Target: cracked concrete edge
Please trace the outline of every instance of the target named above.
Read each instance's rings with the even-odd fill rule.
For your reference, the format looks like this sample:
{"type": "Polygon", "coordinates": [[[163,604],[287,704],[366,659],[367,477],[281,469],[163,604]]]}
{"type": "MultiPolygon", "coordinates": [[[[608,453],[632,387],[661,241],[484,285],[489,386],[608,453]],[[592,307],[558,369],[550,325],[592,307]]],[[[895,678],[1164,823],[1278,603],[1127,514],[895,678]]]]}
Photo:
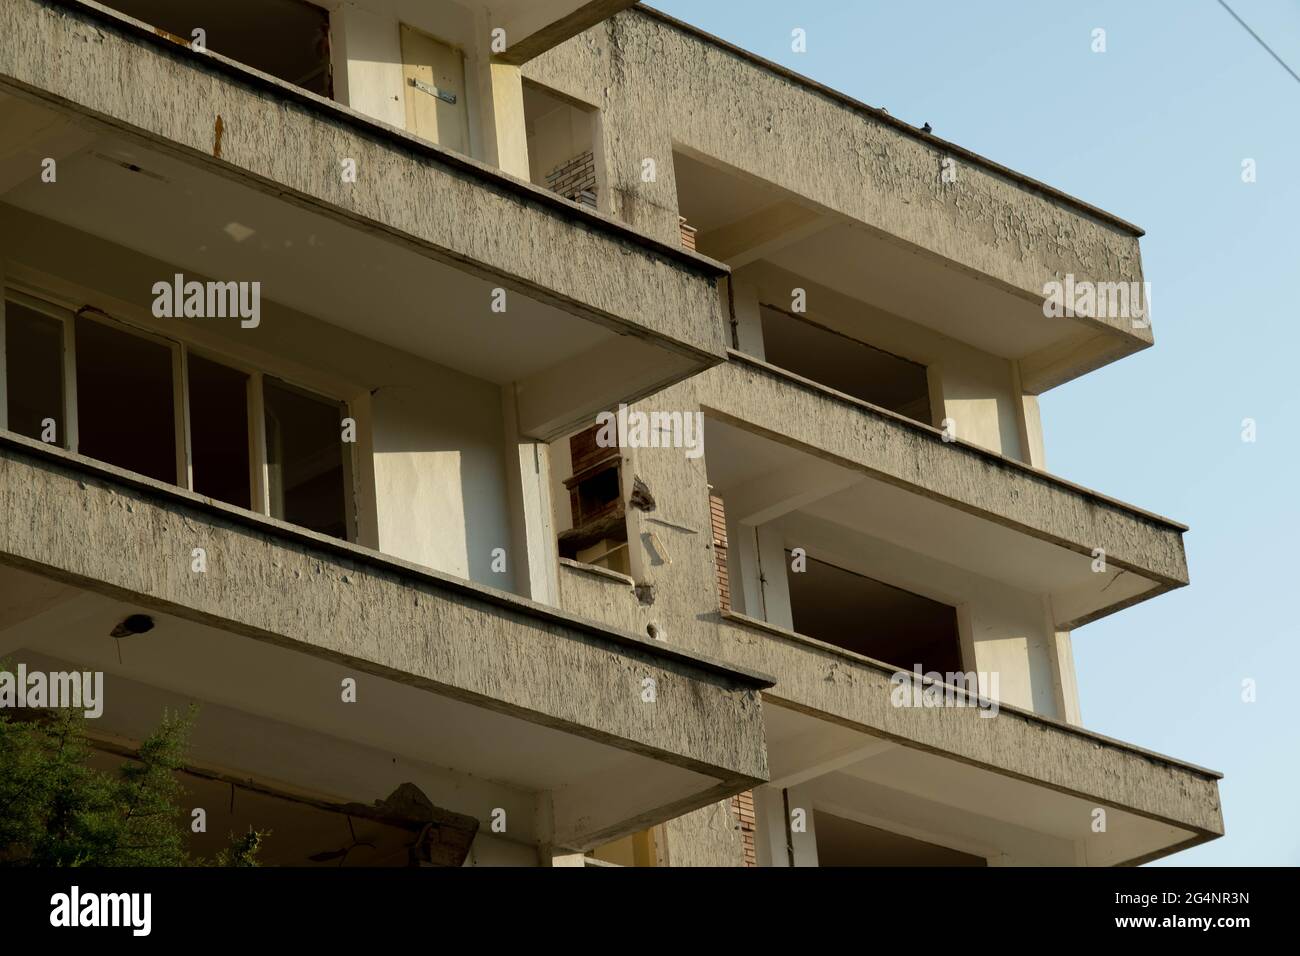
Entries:
{"type": "Polygon", "coordinates": [[[672,243],[661,242],[535,186],[211,52],[191,50],[114,11],[87,0],[15,0],[0,7],[0,84],[250,187],[358,227],[623,333],[645,337],[709,365],[725,353],[725,329],[715,285],[727,267],[672,243]],[[352,158],[361,172],[357,183],[344,183],[335,159],[352,158]],[[393,198],[414,195],[425,201],[400,203],[393,198]],[[493,228],[465,229],[470,222],[491,223],[493,228]]]}
{"type": "Polygon", "coordinates": [[[972,513],[1088,556],[1096,548],[1104,548],[1107,562],[1157,582],[1162,591],[1189,583],[1183,536],[1185,526],[1102,495],[1014,461],[961,442],[942,442],[939,432],[734,351],[729,362],[692,378],[702,408],[710,415],[972,513]]]}
{"type": "Polygon", "coordinates": [[[109,596],[278,646],[355,666],[361,670],[731,782],[737,790],[768,778],[759,689],[771,683],[747,669],[712,661],[466,582],[457,587],[444,577],[311,532],[290,533],[281,523],[14,436],[0,436],[0,536],[0,561],[109,596]],[[190,571],[190,553],[198,545],[208,549],[210,569],[201,576],[190,571]],[[648,711],[639,699],[645,676],[656,681],[657,704],[648,711]]]}

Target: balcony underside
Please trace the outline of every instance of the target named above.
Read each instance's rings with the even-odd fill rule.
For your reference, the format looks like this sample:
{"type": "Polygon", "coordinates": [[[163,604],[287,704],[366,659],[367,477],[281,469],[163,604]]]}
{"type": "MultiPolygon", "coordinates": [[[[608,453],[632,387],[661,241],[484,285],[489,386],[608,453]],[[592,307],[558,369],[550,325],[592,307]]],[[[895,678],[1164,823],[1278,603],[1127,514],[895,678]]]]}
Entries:
{"type": "MultiPolygon", "coordinates": [[[[1077,745],[1066,728],[1045,722],[1035,730],[1039,765],[1057,764],[1060,772],[1051,780],[1016,775],[1028,761],[1010,759],[1007,766],[984,766],[902,740],[893,740],[770,702],[765,708],[773,789],[789,788],[791,803],[808,811],[808,816],[824,814],[985,860],[991,865],[1102,866],[1138,864],[1217,837],[1223,832],[1217,809],[1216,775],[1193,768],[1166,767],[1164,775],[1139,778],[1148,795],[1168,800],[1165,814],[1141,813],[1115,801],[1115,786],[1068,764],[1077,745]],[[1187,818],[1186,807],[1170,797],[1176,788],[1192,793],[1206,813],[1187,818]]],[[[1006,721],[1025,725],[1025,715],[1002,714],[982,719],[974,711],[938,713],[937,720],[959,727],[959,732],[1011,744],[1010,735],[1026,728],[1007,728],[1006,721]]],[[[1122,745],[1098,738],[1091,766],[1118,770],[1137,757],[1124,753],[1122,745]]],[[[834,847],[848,862],[867,863],[852,858],[852,847],[834,847]]],[[[827,835],[817,832],[817,845],[821,849],[827,835]]]]}
{"type": "MultiPolygon", "coordinates": [[[[106,709],[94,725],[105,733],[138,741],[165,706],[203,703],[195,759],[258,779],[284,781],[341,799],[371,803],[413,776],[435,801],[440,779],[488,781],[518,795],[516,839],[584,849],[743,790],[766,777],[758,677],[480,587],[431,573],[19,439],[3,437],[0,456],[0,646],[0,658],[62,661],[107,673],[106,709]],[[153,616],[154,630],[118,642],[109,632],[137,612],[153,616]],[[340,687],[347,676],[357,680],[357,703],[341,703],[340,687]],[[192,549],[206,548],[208,572],[191,571],[192,549]],[[540,833],[532,816],[543,804],[553,825],[540,833]]],[[[495,798],[441,805],[489,821],[495,798]]]]}
{"type": "MultiPolygon", "coordinates": [[[[686,151],[675,154],[675,171],[682,213],[697,230],[696,249],[729,265],[753,285],[762,303],[789,307],[793,289],[804,289],[810,316],[837,310],[857,318],[840,331],[869,342],[882,321],[897,317],[1000,358],[1018,362],[1025,391],[1033,395],[1150,346],[1153,340],[1146,318],[1045,316],[1042,284],[1061,277],[1046,273],[1036,288],[1019,288],[841,214],[810,204],[807,200],[722,165],[707,157],[686,151]]],[[[1133,277],[1088,274],[1077,275],[1079,281],[1133,281],[1133,277]]]]}

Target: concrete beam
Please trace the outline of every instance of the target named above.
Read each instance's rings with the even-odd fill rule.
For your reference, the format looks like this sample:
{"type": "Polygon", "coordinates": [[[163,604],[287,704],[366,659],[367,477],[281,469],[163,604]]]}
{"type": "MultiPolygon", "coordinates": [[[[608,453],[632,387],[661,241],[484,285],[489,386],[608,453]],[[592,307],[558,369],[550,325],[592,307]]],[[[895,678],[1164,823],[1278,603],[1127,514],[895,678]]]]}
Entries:
{"type": "Polygon", "coordinates": [[[526,0],[503,25],[507,35],[508,49],[498,58],[505,63],[521,64],[635,4],[638,0],[589,0],[585,2],[570,0],[560,3],[546,3],[539,0],[526,0]]]}

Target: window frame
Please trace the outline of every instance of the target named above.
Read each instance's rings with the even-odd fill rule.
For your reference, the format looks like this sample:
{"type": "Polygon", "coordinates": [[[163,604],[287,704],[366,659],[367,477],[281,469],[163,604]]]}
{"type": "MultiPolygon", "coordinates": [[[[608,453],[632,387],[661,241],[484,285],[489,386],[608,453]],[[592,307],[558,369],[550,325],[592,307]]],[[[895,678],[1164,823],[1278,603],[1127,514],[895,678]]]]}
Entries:
{"type": "MultiPolygon", "coordinates": [[[[247,431],[249,446],[251,512],[271,518],[265,424],[264,378],[268,375],[309,397],[338,406],[343,417],[358,421],[368,417],[368,390],[322,374],[296,369],[263,353],[237,355],[217,345],[159,330],[159,324],[142,321],[143,310],[111,306],[112,312],[91,303],[100,297],[67,283],[62,292],[4,275],[0,288],[0,429],[9,434],[6,373],[4,362],[6,337],[3,302],[8,300],[56,320],[60,323],[63,365],[64,430],[57,447],[79,455],[79,433],[77,415],[75,322],[79,316],[164,346],[171,351],[173,378],[173,415],[177,453],[175,486],[193,493],[192,426],[189,387],[189,355],[220,364],[247,376],[247,431]],[[73,297],[83,293],[83,304],[78,305],[73,297]]],[[[347,542],[358,543],[373,506],[373,495],[355,442],[341,442],[347,542]]]]}

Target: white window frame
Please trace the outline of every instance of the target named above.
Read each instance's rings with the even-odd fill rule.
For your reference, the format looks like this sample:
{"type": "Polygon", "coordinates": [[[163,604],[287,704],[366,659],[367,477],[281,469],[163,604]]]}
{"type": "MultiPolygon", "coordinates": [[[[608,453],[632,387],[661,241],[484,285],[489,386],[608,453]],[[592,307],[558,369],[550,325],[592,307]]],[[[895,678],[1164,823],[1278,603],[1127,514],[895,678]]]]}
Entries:
{"type": "MultiPolygon", "coordinates": [[[[8,431],[3,300],[7,299],[58,321],[62,326],[64,431],[59,447],[79,453],[76,383],[75,324],[78,315],[168,347],[173,356],[173,417],[175,421],[177,457],[175,486],[194,491],[189,384],[189,357],[191,353],[247,375],[251,512],[270,517],[263,380],[268,375],[309,396],[339,406],[343,416],[359,421],[368,416],[368,391],[362,387],[297,367],[250,349],[239,355],[219,342],[199,341],[197,336],[177,336],[174,325],[165,329],[144,310],[113,306],[111,312],[94,305],[77,304],[78,293],[84,292],[84,300],[98,298],[90,291],[67,285],[62,293],[0,273],[0,423],[0,427],[8,431]]],[[[360,529],[374,508],[372,490],[366,482],[357,443],[342,443],[347,541],[358,542],[360,529]]]]}

